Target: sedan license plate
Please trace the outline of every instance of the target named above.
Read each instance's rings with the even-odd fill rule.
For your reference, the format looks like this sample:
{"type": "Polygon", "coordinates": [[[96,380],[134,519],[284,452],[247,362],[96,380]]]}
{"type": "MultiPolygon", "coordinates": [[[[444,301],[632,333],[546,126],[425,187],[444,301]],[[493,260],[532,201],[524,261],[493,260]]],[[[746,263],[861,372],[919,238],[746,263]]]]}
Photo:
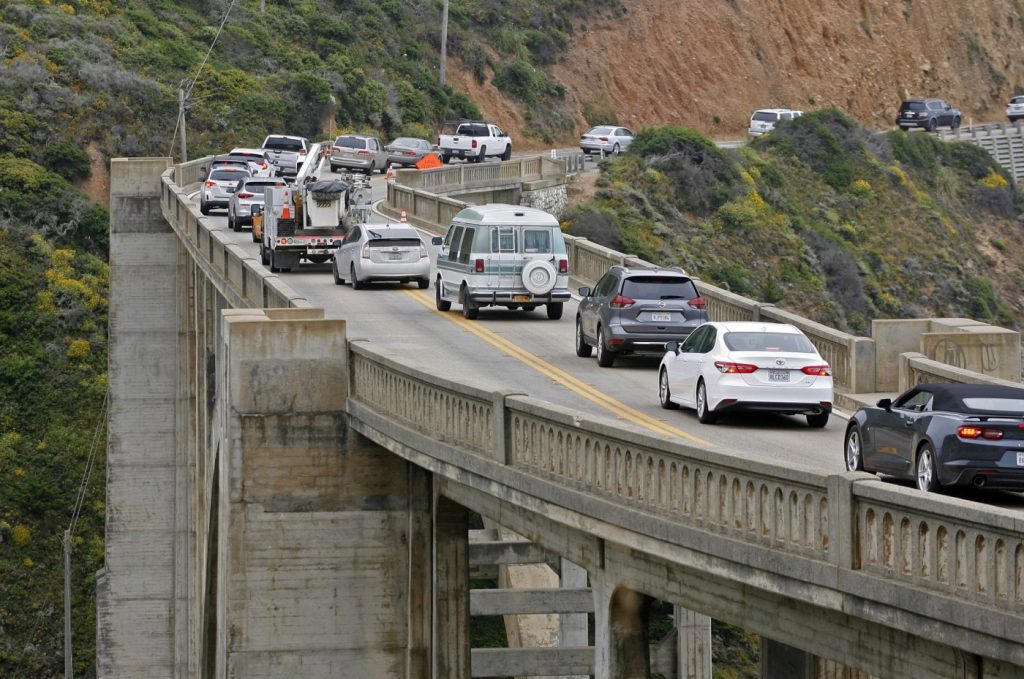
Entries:
{"type": "Polygon", "coordinates": [[[651,312],[651,320],[655,322],[667,322],[671,321],[671,312],[651,312]]]}
{"type": "Polygon", "coordinates": [[[769,370],[769,382],[790,382],[790,375],[788,370],[769,370]]]}
{"type": "Polygon", "coordinates": [[[1024,467],[1024,452],[1017,452],[1017,466],[1019,466],[1024,467]]]}
{"type": "Polygon", "coordinates": [[[532,299],[530,295],[513,295],[512,300],[514,302],[528,302],[532,299]]]}

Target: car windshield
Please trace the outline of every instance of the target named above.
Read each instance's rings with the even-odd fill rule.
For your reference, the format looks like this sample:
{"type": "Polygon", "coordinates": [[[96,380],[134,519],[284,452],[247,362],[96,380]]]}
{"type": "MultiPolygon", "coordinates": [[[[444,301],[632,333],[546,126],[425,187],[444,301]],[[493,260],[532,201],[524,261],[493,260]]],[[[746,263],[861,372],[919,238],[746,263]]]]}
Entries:
{"type": "Polygon", "coordinates": [[[608,135],[612,134],[615,128],[608,126],[598,126],[600,127],[595,127],[588,132],[588,134],[593,135],[608,135]]]}
{"type": "Polygon", "coordinates": [[[240,171],[224,169],[222,170],[215,170],[211,173],[210,178],[211,180],[232,181],[236,182],[244,176],[240,171]]]}
{"type": "Polygon", "coordinates": [[[263,148],[284,151],[299,151],[303,150],[303,145],[300,139],[291,139],[280,137],[272,137],[267,139],[263,148]]]}
{"type": "Polygon", "coordinates": [[[962,399],[965,407],[972,411],[991,412],[1004,412],[1019,415],[1024,411],[1024,399],[999,398],[987,397],[966,397],[962,399]]]}
{"type": "Polygon", "coordinates": [[[756,121],[767,122],[775,122],[778,118],[777,114],[773,112],[762,111],[758,111],[753,114],[752,119],[756,121]]]}
{"type": "Polygon", "coordinates": [[[731,351],[753,351],[803,353],[813,354],[817,352],[812,344],[803,334],[776,332],[729,332],[724,335],[724,342],[731,351]]]}
{"type": "Polygon", "coordinates": [[[627,297],[634,299],[662,300],[671,299],[692,299],[698,296],[695,286],[690,279],[673,276],[636,276],[625,279],[621,293],[627,297]]]}
{"type": "Polygon", "coordinates": [[[364,139],[355,137],[340,137],[335,141],[334,145],[342,148],[361,149],[365,148],[366,144],[364,139]]]}
{"type": "Polygon", "coordinates": [[[904,101],[901,106],[901,110],[923,111],[927,109],[924,102],[912,101],[904,101]]]}

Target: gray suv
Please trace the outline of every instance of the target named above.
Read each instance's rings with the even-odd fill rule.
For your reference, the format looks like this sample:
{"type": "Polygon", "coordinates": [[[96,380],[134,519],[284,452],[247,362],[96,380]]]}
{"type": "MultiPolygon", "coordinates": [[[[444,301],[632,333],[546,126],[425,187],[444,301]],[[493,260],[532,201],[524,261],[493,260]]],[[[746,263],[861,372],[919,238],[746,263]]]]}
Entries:
{"type": "Polygon", "coordinates": [[[612,367],[617,355],[631,353],[664,353],[666,341],[683,341],[697,327],[707,321],[706,304],[692,280],[679,268],[661,268],[612,266],[592,290],[586,286],[578,290],[581,297],[576,320],[575,344],[577,357],[589,357],[596,346],[598,364],[603,367],[612,367]]]}

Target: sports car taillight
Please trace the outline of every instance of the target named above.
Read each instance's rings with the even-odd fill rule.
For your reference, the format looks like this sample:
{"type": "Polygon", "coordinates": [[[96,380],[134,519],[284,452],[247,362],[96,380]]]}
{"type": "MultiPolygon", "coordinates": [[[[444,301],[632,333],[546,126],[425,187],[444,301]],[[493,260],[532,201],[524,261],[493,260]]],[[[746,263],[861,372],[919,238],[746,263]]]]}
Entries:
{"type": "Polygon", "coordinates": [[[832,376],[830,366],[826,365],[816,365],[812,366],[806,366],[801,369],[804,374],[815,376],[832,376]]]}
{"type": "Polygon", "coordinates": [[[216,186],[216,183],[208,180],[204,184],[207,188],[216,186]]]}
{"type": "Polygon", "coordinates": [[[757,365],[720,361],[716,361],[714,365],[722,374],[730,373],[747,374],[752,373],[758,370],[757,365]]]}
{"type": "Polygon", "coordinates": [[[1004,434],[1003,430],[988,428],[984,428],[972,425],[963,425],[958,428],[957,433],[958,437],[965,439],[975,439],[982,438],[988,440],[999,440],[1003,438],[1004,434]]]}

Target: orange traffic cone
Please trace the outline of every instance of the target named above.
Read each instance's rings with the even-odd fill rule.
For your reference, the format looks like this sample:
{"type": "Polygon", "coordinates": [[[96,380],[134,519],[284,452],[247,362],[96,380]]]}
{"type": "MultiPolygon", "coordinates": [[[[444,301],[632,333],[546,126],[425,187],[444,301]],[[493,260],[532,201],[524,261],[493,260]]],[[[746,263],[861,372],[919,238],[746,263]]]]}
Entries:
{"type": "Polygon", "coordinates": [[[407,213],[406,209],[402,209],[400,215],[400,222],[404,223],[408,222],[407,213]]]}
{"type": "Polygon", "coordinates": [[[386,175],[386,179],[389,180],[396,178],[396,172],[393,165],[389,164],[388,169],[386,175]]]}

